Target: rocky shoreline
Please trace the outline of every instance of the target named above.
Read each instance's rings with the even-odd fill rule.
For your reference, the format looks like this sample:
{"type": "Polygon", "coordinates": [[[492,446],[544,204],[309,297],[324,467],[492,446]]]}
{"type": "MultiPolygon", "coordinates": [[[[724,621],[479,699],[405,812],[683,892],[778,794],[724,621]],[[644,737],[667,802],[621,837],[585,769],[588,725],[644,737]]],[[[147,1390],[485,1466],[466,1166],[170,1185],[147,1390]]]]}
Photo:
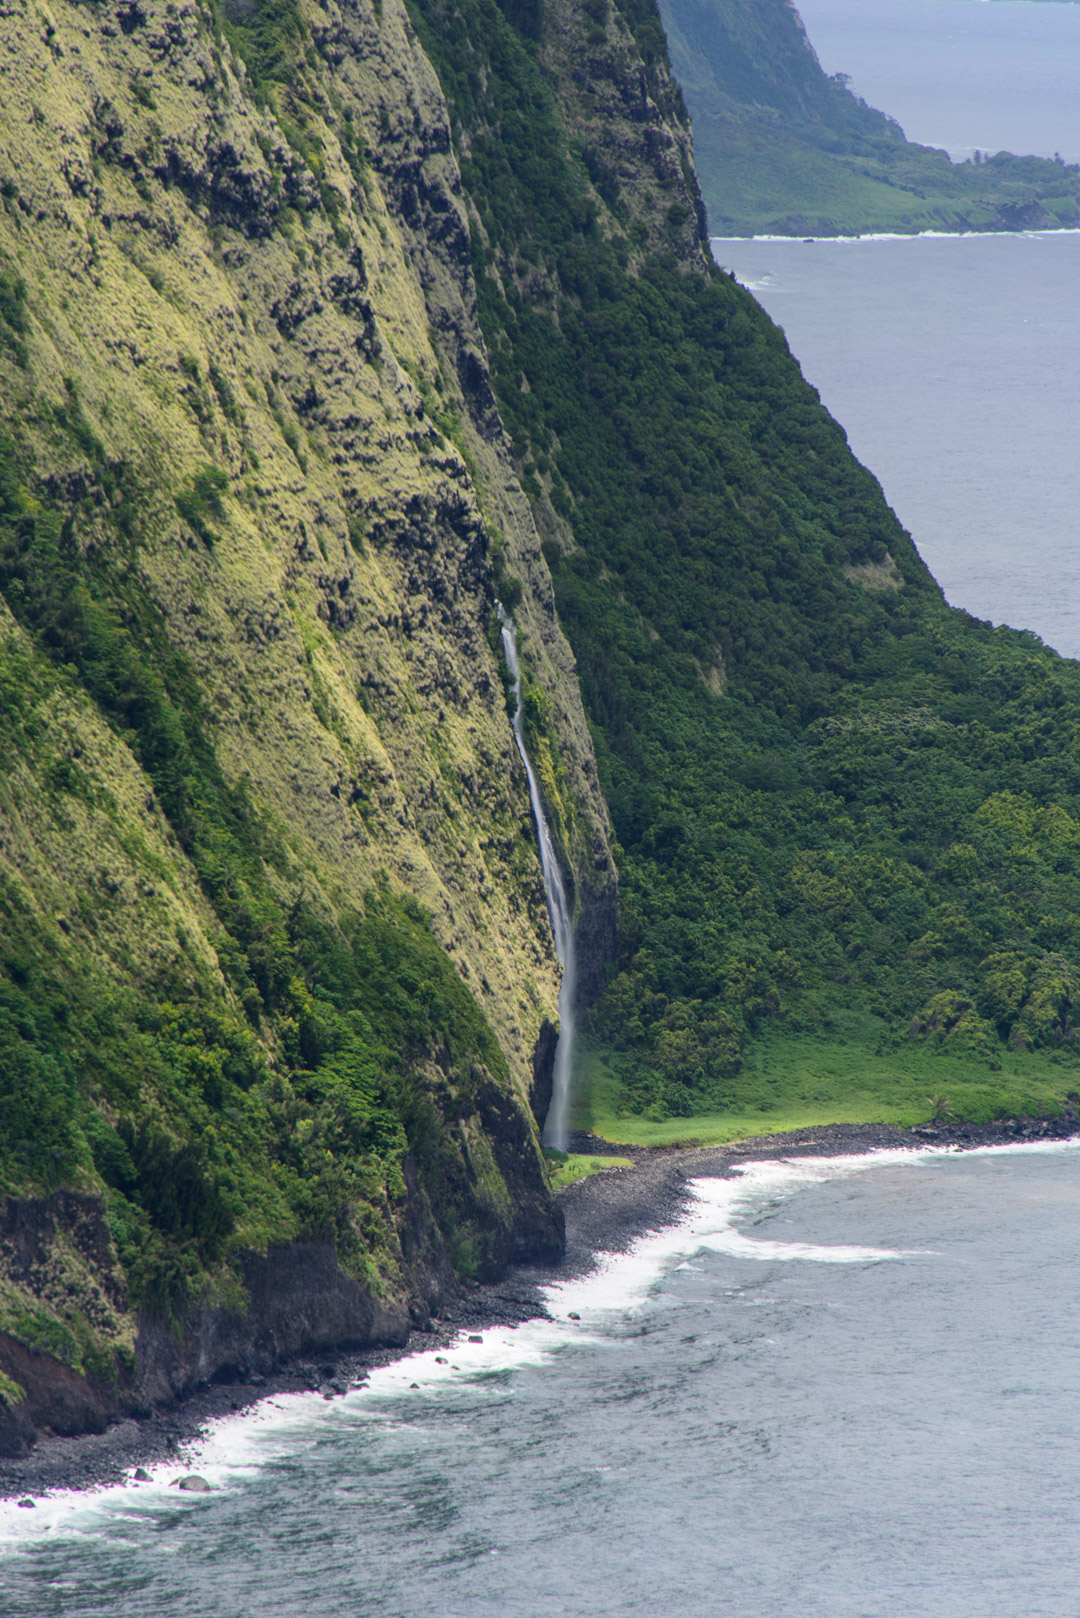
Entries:
{"type": "Polygon", "coordinates": [[[1054,1121],[1021,1120],[982,1126],[962,1124],[903,1129],[883,1124],[821,1126],[749,1139],[721,1147],[619,1147],[591,1136],[577,1135],[570,1144],[575,1151],[632,1158],[635,1168],[607,1171],[576,1182],[558,1196],[566,1216],[567,1247],[564,1260],[555,1267],[515,1266],[496,1283],[464,1285],[424,1330],[413,1331],[404,1346],[300,1360],[271,1375],[233,1384],[215,1384],[143,1419],[121,1421],[102,1434],[43,1438],[27,1456],[0,1462],[0,1499],[30,1500],[59,1490],[90,1489],[126,1481],[136,1468],[173,1460],[182,1472],[185,1448],[199,1438],[209,1421],[241,1411],[278,1392],[317,1391],[330,1401],[362,1383],[371,1369],[422,1349],[450,1345],[461,1332],[519,1323],[544,1316],[543,1285],[590,1271],[599,1253],[626,1250],[640,1235],[672,1224],[688,1206],[688,1182],[695,1177],[728,1177],[748,1160],[856,1155],[888,1148],[950,1145],[963,1149],[996,1144],[1071,1138],[1080,1133],[1080,1116],[1064,1116],[1054,1121]]]}

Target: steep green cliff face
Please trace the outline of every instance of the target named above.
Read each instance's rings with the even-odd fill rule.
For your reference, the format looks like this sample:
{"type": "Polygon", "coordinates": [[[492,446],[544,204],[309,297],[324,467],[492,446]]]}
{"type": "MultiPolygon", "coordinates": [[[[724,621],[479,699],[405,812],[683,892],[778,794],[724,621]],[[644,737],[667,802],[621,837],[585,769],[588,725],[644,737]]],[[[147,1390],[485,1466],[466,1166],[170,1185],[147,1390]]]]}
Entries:
{"type": "Polygon", "coordinates": [[[452,1278],[494,1272],[510,1255],[558,1251],[561,1238],[528,1101],[542,1096],[559,985],[523,774],[515,751],[497,655],[496,589],[515,605],[534,727],[573,880],[587,972],[600,977],[614,939],[614,875],[591,741],[533,521],[498,420],[476,314],[468,232],[443,98],[396,0],[206,7],[179,0],[37,6],[8,0],[0,33],[0,1072],[0,1368],[28,1393],[0,1404],[16,1445],[35,1418],[72,1429],[235,1364],[258,1364],[319,1342],[400,1336],[452,1278]],[[322,1279],[321,1314],[287,1255],[300,1241],[322,1279]]]}
{"type": "Polygon", "coordinates": [[[525,787],[509,724],[494,615],[497,592],[522,631],[527,733],[573,890],[593,1054],[608,1060],[619,1106],[657,1118],[773,1105],[758,1055],[776,1031],[858,1050],[960,1052],[969,1112],[1052,1101],[1069,1086],[1079,988],[1080,690],[1076,665],[952,611],[765,315],[709,258],[686,116],[653,0],[369,0],[233,3],[222,13],[179,0],[0,5],[0,638],[0,1443],[16,1448],[37,1424],[74,1431],[217,1374],[331,1343],[399,1339],[452,1281],[561,1244],[530,1107],[543,1112],[558,984],[525,787]],[[623,894],[618,960],[609,804],[623,894]]]}
{"type": "Polygon", "coordinates": [[[977,163],[952,164],[946,152],[907,141],[897,123],[851,93],[842,76],[828,77],[821,69],[793,0],[660,0],[673,67],[692,115],[697,167],[714,235],[789,234],[846,234],[881,231],[1055,228],[1080,223],[1080,167],[1001,152],[977,163]]]}
{"type": "Polygon", "coordinates": [[[694,175],[683,165],[688,130],[651,5],[541,6],[524,15],[486,0],[411,0],[418,29],[446,90],[471,213],[480,316],[493,360],[493,376],[552,569],[560,617],[574,647],[616,833],[622,904],[621,961],[592,1017],[592,1039],[609,1064],[609,1104],[658,1120],[704,1114],[850,1115],[862,1055],[886,1074],[868,1105],[918,1119],[934,1089],[973,1116],[1056,1102],[1074,1082],[1080,856],[1080,670],[1025,635],[989,627],[947,607],[916,551],[759,306],[704,255],[694,175]],[[770,1065],[766,1055],[780,1036],[818,1053],[796,1078],[793,1048],[770,1065]],[[601,147],[591,135],[594,108],[626,108],[601,147]],[[937,1050],[958,1058],[935,1084],[925,1065],[937,1050]],[[844,1081],[823,1048],[847,1052],[844,1081]]]}

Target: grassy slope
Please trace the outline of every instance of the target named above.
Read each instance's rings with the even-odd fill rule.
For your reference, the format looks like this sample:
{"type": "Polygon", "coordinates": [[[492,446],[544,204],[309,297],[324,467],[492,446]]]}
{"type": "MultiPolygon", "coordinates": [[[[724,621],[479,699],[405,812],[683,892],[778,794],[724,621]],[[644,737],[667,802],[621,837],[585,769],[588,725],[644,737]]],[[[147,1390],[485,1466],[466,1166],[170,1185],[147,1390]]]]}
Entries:
{"type": "Polygon", "coordinates": [[[1017,1106],[1047,1106],[1075,1082],[1073,1021],[1080,991],[1080,671],[1023,634],[993,629],[947,607],[872,478],[856,463],[763,311],[724,275],[640,251],[632,176],[600,198],[543,84],[544,53],[482,0],[458,4],[452,31],[439,0],[416,0],[415,12],[469,147],[463,173],[481,223],[474,251],[498,394],[541,515],[552,506],[572,529],[573,543],[548,545],[561,617],[575,649],[619,844],[624,937],[619,969],[590,1022],[594,1045],[613,1054],[619,1090],[600,1097],[597,1116],[725,1117],[725,1130],[760,1126],[762,1107],[774,1105],[787,1117],[926,1116],[936,1093],[976,1116],[1017,1106]],[[794,1040],[781,1083],[762,1068],[763,1041],[794,1040]],[[819,1070],[822,1040],[837,1072],[825,1083],[819,1070]]]}
{"type": "Polygon", "coordinates": [[[0,1187],[22,1193],[72,1184],[109,1187],[113,1234],[136,1299],[168,1312],[200,1284],[236,1240],[253,1247],[308,1231],[334,1230],[342,1256],[373,1280],[376,1263],[395,1264],[390,1208],[404,1196],[401,1161],[412,1143],[439,1180],[455,1176],[454,1150],[420,1077],[430,1050],[445,1045],[459,1108],[485,1067],[506,1082],[506,1061],[488,1024],[413,901],[373,888],[363,908],[330,920],[284,886],[292,865],[283,839],[222,774],[199,685],[140,592],[99,567],[88,570],[64,538],[63,513],[25,496],[10,443],[0,442],[0,584],[13,607],[0,648],[0,727],[5,753],[4,809],[14,824],[44,778],[26,851],[30,859],[48,858],[52,837],[61,838],[80,878],[76,834],[93,839],[99,861],[127,853],[133,869],[102,864],[99,882],[72,889],[58,872],[55,926],[17,877],[6,876],[0,895],[0,1059],[4,1073],[0,1187]],[[217,955],[202,960],[180,926],[189,959],[135,960],[146,938],[115,913],[151,883],[194,893],[180,921],[208,926],[217,955]],[[157,800],[166,834],[160,847],[144,843],[130,803],[132,788],[157,800]],[[67,707],[69,734],[57,722],[67,707]]]}
{"type": "Polygon", "coordinates": [[[661,8],[671,43],[673,64],[693,118],[696,161],[714,235],[831,233],[938,229],[987,229],[1068,226],[1080,221],[1080,168],[1001,152],[981,163],[952,164],[946,153],[906,141],[897,125],[855,97],[841,80],[825,76],[793,10],[782,0],[662,0],[661,8]]]}

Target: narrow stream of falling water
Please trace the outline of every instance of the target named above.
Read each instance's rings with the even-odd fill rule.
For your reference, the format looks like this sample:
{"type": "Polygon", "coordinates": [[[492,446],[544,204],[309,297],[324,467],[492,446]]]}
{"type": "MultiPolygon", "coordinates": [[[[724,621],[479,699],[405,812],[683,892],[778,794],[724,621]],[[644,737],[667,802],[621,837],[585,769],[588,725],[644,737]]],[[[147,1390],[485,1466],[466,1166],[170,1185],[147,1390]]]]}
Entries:
{"type": "Polygon", "coordinates": [[[536,827],[545,892],[552,926],[557,957],[562,968],[559,1004],[560,1029],[555,1058],[552,1101],[544,1128],[545,1144],[564,1151],[567,1140],[576,984],[573,926],[565,887],[536,775],[529,757],[524,734],[524,713],[521,688],[521,673],[514,623],[499,604],[498,609],[505,656],[512,679],[512,723],[516,744],[527,775],[530,800],[536,827]]]}

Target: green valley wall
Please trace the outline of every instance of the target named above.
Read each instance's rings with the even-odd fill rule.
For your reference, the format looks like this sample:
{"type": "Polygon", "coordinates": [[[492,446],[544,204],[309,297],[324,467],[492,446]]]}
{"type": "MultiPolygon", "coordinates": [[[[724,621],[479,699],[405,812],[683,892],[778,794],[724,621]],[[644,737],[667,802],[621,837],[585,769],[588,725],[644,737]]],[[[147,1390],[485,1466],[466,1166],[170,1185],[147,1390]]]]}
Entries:
{"type": "MultiPolygon", "coordinates": [[[[1027,636],[950,611],[913,545],[759,305],[708,257],[688,119],[652,0],[497,7],[492,0],[411,0],[412,14],[447,95],[470,215],[478,301],[496,392],[551,565],[560,618],[575,651],[616,838],[621,900],[621,956],[588,1030],[612,1125],[744,1121],[869,1116],[917,1122],[944,1108],[975,1119],[1060,1108],[1075,1081],[1080,883],[1080,670],[1027,636]]],[[[742,101],[783,97],[791,115],[822,119],[841,90],[823,77],[790,9],[702,4],[697,10],[726,16],[746,55],[742,101]],[[769,54],[770,18],[776,25],[790,49],[769,54]]],[[[858,127],[887,122],[851,101],[858,127]]]]}
{"type": "MultiPolygon", "coordinates": [[[[769,1040],[810,1041],[843,1077],[824,1090],[817,1065],[796,1099],[842,1117],[871,1058],[892,1075],[951,1056],[948,1104],[975,1117],[1060,1106],[1075,1081],[1080,964],[1080,686],[1077,669],[1026,637],[953,612],[766,315],[709,257],[688,117],[653,0],[391,0],[34,4],[5,0],[0,39],[0,1443],[15,1451],[41,1429],[78,1432],[219,1375],[333,1345],[400,1340],[456,1283],[562,1250],[537,1130],[550,1090],[558,979],[523,775],[507,713],[494,601],[512,607],[522,635],[527,735],[574,897],[590,1063],[605,1066],[618,1110],[654,1120],[767,1114],[798,1065],[761,1065],[769,1040]]],[[[939,1080],[904,1091],[909,1121],[946,1105],[939,1080]]]]}
{"type": "Polygon", "coordinates": [[[1080,167],[1044,158],[985,152],[978,163],[952,163],[947,152],[908,141],[898,123],[851,92],[844,74],[824,74],[793,0],[660,0],[675,73],[693,117],[697,166],[714,236],[840,234],[879,232],[1002,230],[1072,227],[1080,220],[1080,167]]]}
{"type": "Polygon", "coordinates": [[[478,328],[465,213],[443,97],[400,4],[275,5],[222,14],[196,4],[127,0],[119,5],[5,5],[0,30],[0,723],[0,1175],[0,1365],[13,1384],[6,1417],[15,1446],[35,1422],[71,1429],[215,1374],[322,1343],[399,1337],[457,1275],[492,1274],[509,1256],[559,1252],[561,1237],[529,1104],[545,1108],[558,980],[524,778],[509,726],[493,609],[497,590],[513,604],[593,987],[615,942],[615,885],[593,751],[528,502],[512,469],[478,328]]]}

